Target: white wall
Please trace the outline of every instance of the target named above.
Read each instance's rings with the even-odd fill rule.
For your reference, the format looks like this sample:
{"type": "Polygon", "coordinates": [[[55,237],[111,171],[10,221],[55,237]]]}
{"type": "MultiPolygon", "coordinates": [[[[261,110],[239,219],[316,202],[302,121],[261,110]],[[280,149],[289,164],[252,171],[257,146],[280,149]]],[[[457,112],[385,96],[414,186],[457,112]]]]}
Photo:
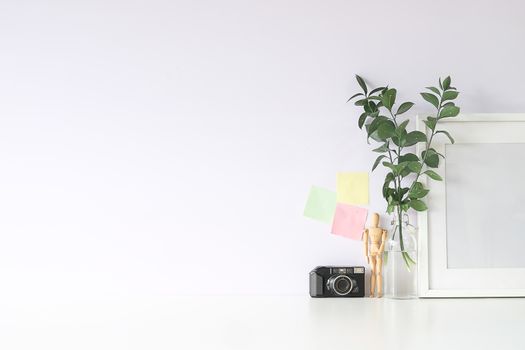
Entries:
{"type": "MultiPolygon", "coordinates": [[[[343,102],[357,88],[352,75],[359,72],[373,84],[388,83],[400,89],[402,97],[421,102],[417,92],[449,73],[462,93],[460,103],[464,112],[523,112],[525,5],[519,1],[216,1],[62,1],[2,1],[0,5],[0,297],[210,294],[306,294],[308,271],[317,264],[363,264],[360,243],[329,235],[329,226],[302,218],[302,210],[310,184],[334,188],[336,171],[367,171],[374,158],[356,124],[356,109],[343,102]]],[[[372,175],[370,209],[385,210],[379,193],[380,173],[372,175]]]]}

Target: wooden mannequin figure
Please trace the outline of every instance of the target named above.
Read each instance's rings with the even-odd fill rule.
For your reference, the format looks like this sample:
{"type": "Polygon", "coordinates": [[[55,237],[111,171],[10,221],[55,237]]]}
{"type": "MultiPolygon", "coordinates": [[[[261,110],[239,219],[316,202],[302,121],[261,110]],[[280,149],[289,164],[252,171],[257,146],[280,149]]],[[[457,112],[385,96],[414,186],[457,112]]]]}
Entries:
{"type": "Polygon", "coordinates": [[[364,251],[368,263],[371,267],[370,288],[370,297],[375,297],[373,296],[382,297],[382,268],[384,247],[387,235],[387,231],[379,227],[378,226],[380,217],[378,213],[374,213],[371,218],[371,227],[365,229],[363,237],[364,251]]]}

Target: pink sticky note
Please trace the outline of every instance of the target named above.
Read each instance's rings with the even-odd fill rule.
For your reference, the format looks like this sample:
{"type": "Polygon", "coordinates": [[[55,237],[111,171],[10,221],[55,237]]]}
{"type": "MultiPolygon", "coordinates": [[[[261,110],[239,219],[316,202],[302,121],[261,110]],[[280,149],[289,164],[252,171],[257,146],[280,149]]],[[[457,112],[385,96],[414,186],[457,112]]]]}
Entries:
{"type": "Polygon", "coordinates": [[[356,240],[361,240],[367,216],[367,209],[347,204],[337,203],[332,225],[332,233],[337,235],[356,240]]]}

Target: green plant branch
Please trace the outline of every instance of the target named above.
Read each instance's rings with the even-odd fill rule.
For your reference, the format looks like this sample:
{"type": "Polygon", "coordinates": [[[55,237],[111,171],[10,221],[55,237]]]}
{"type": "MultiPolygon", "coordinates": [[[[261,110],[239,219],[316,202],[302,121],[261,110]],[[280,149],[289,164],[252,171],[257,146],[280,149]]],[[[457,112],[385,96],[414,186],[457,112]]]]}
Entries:
{"type": "Polygon", "coordinates": [[[385,161],[381,163],[390,169],[383,185],[383,196],[388,202],[387,212],[395,215],[398,227],[394,230],[399,232],[400,247],[407,266],[415,262],[404,249],[402,221],[403,223],[403,214],[411,208],[420,212],[428,209],[423,199],[429,192],[423,184],[418,181],[422,174],[427,174],[432,180],[441,180],[440,176],[428,168],[437,168],[439,164],[439,156],[443,156],[436,152],[431,146],[436,134],[443,133],[454,143],[454,141],[448,132],[436,129],[440,119],[458,116],[459,108],[452,102],[459,94],[456,89],[450,86],[451,80],[449,76],[443,80],[439,79],[439,87],[426,87],[433,93],[425,92],[420,93],[423,99],[432,104],[437,110],[437,116],[427,118],[424,122],[431,131],[430,135],[417,131],[407,132],[408,119],[398,124],[398,117],[412,108],[415,104],[411,102],[401,103],[395,110],[397,90],[387,86],[373,89],[369,91],[365,82],[361,77],[355,76],[363,91],[352,96],[349,100],[359,97],[354,104],[363,108],[364,112],[359,116],[358,125],[361,130],[364,126],[367,133],[367,142],[371,139],[384,143],[373,151],[381,154],[375,160],[372,171],[380,164],[382,159],[389,159],[390,162],[385,161]],[[422,154],[403,153],[407,147],[411,147],[421,142],[426,142],[425,149],[422,154]],[[385,108],[388,112],[381,115],[385,108]],[[403,181],[407,187],[403,188],[403,181]],[[415,177],[409,176],[415,173],[415,177]]]}
{"type": "Polygon", "coordinates": [[[440,97],[439,104],[437,108],[436,123],[429,139],[427,143],[426,144],[424,155],[422,161],[422,165],[421,169],[416,175],[415,179],[410,188],[408,193],[407,194],[412,190],[414,186],[417,182],[420,176],[423,171],[423,167],[425,166],[425,162],[429,152],[428,152],[432,143],[433,138],[436,134],[437,125],[439,121],[439,116],[442,105],[443,100],[441,96],[440,97]]]}
{"type": "MultiPolygon", "coordinates": [[[[394,183],[394,187],[396,191],[397,199],[397,208],[398,222],[399,236],[400,248],[403,253],[403,257],[408,267],[408,262],[404,254],[403,230],[402,221],[402,211],[401,204],[403,200],[403,196],[401,191],[402,187],[402,178],[399,172],[396,177],[397,184],[395,181],[394,183]]],[[[396,130],[397,130],[399,126],[397,120],[396,115],[393,113],[391,108],[389,109],[387,108],[390,114],[396,130]]],[[[397,165],[399,165],[399,159],[401,152],[404,147],[401,146],[401,142],[398,142],[397,153],[398,154],[397,161],[397,165]]],[[[392,164],[394,163],[392,160],[392,164]]]]}

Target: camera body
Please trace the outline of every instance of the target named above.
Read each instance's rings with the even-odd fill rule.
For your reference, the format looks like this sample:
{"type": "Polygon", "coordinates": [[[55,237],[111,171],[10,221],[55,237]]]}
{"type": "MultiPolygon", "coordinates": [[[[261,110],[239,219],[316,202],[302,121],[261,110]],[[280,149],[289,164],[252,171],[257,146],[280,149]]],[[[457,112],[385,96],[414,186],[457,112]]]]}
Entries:
{"type": "Polygon", "coordinates": [[[361,266],[357,267],[323,266],[318,266],[310,272],[310,296],[318,298],[329,297],[364,297],[365,281],[365,268],[361,266]]]}

